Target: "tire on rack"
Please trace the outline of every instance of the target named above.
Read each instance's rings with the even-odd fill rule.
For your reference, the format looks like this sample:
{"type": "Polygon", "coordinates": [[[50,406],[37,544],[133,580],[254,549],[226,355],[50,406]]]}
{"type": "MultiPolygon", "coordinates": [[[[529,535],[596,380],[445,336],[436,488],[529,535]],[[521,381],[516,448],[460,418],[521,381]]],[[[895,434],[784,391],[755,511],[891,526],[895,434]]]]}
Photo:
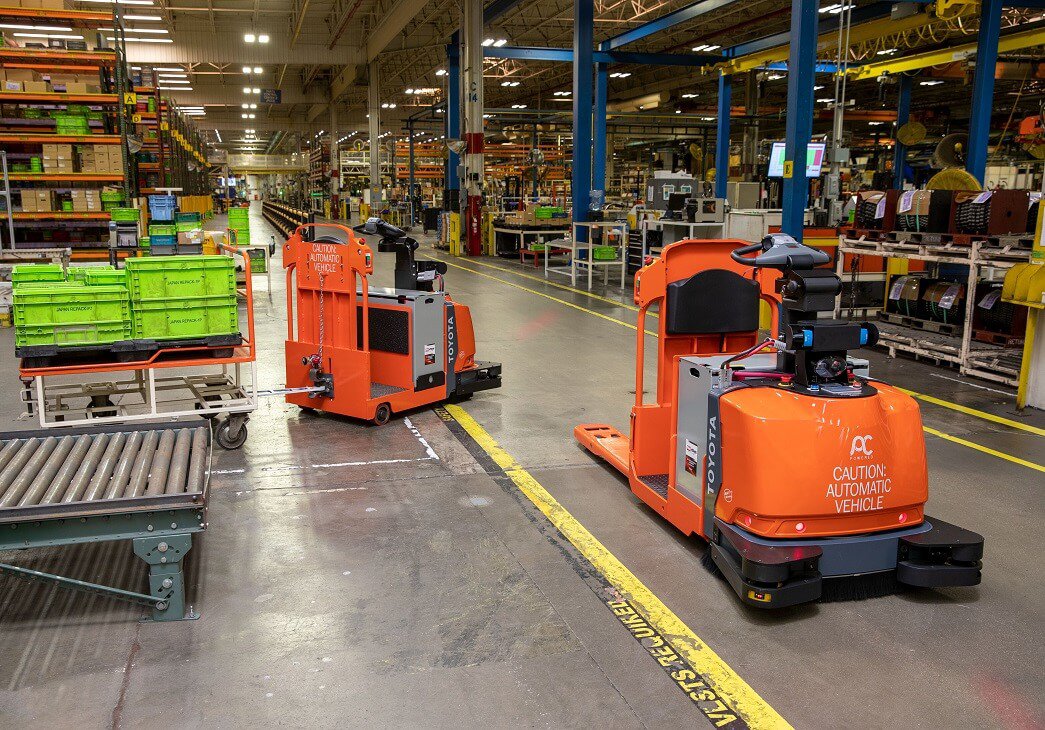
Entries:
{"type": "Polygon", "coordinates": [[[379,426],[387,424],[391,419],[392,411],[389,403],[382,403],[377,407],[374,418],[372,420],[374,424],[379,426]]]}
{"type": "Polygon", "coordinates": [[[245,421],[240,425],[238,433],[234,439],[230,434],[232,429],[231,422],[231,417],[226,417],[218,426],[215,432],[215,439],[220,447],[226,450],[235,450],[241,448],[245,442],[248,434],[245,421]]]}

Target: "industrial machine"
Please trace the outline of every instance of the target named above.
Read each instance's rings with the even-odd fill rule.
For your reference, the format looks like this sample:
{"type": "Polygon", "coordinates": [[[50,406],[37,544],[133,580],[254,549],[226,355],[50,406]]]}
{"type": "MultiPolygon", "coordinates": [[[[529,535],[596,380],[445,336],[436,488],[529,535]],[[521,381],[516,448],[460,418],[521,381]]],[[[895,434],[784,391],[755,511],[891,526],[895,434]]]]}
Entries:
{"type": "Polygon", "coordinates": [[[339,230],[339,235],[314,236],[315,224],[299,226],[284,245],[283,265],[287,270],[288,334],[286,344],[286,400],[299,406],[373,421],[379,425],[389,422],[392,414],[451,399],[462,399],[476,392],[501,386],[501,364],[476,361],[473,329],[469,308],[455,302],[440,287],[446,264],[415,261],[416,242],[401,230],[373,218],[358,230],[382,236],[377,250],[396,252],[395,289],[369,287],[368,276],[374,272],[373,250],[352,229],[337,225],[324,226],[339,230]]]}
{"type": "Polygon", "coordinates": [[[576,426],[575,435],[580,443],[626,475],[635,494],[687,535],[696,534],[709,543],[706,561],[722,573],[745,604],[775,608],[821,599],[861,598],[888,593],[903,585],[929,587],[979,584],[983,537],[924,514],[929,487],[921,419],[916,401],[898,389],[867,377],[866,367],[848,356],[848,351],[877,341],[877,329],[871,324],[817,318],[819,313],[831,310],[842,283],[833,272],[817,267],[828,262],[828,255],[777,233],[752,246],[736,240],[680,241],[636,274],[635,301],[639,308],[635,398],[630,437],[603,423],[576,426]],[[659,307],[657,402],[643,402],[644,328],[649,307],[659,307]],[[760,299],[775,311],[774,337],[758,339],[760,299]]]}

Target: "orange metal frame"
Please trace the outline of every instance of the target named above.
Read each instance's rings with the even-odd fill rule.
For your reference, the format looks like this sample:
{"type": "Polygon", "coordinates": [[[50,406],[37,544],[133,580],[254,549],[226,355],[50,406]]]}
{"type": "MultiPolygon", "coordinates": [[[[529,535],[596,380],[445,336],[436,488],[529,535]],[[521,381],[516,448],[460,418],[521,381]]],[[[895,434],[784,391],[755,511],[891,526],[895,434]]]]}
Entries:
{"type": "Polygon", "coordinates": [[[126,362],[93,363],[89,364],[35,368],[19,368],[20,377],[27,378],[42,376],[69,375],[114,372],[122,372],[145,369],[155,369],[218,365],[255,362],[256,358],[256,349],[254,325],[253,298],[249,257],[240,249],[223,243],[218,245],[220,250],[242,258],[247,277],[245,291],[247,334],[240,346],[234,348],[233,355],[225,358],[213,357],[189,358],[170,360],[163,358],[175,354],[179,355],[189,352],[209,352],[220,349],[228,349],[221,347],[209,347],[161,348],[145,360],[126,362]]]}

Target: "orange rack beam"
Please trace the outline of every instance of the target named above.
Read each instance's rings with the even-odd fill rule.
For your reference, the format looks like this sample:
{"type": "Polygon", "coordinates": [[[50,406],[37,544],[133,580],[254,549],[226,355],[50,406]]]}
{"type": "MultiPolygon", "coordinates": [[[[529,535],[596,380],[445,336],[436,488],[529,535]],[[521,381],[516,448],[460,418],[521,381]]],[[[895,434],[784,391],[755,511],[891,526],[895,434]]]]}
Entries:
{"type": "Polygon", "coordinates": [[[79,51],[21,48],[0,48],[0,65],[7,67],[20,67],[20,64],[28,63],[30,59],[39,62],[57,63],[61,64],[74,63],[84,64],[93,63],[89,68],[96,68],[100,65],[113,65],[116,61],[115,52],[79,51]]]}
{"type": "Polygon", "coordinates": [[[119,135],[80,135],[36,134],[10,134],[0,133],[0,143],[37,143],[41,144],[56,143],[82,143],[105,144],[121,144],[122,140],[119,135]]]}
{"type": "Polygon", "coordinates": [[[0,103],[13,101],[18,102],[37,102],[50,103],[69,102],[91,104],[116,104],[119,97],[115,94],[69,94],[57,92],[34,93],[30,92],[0,92],[0,103]]]}
{"type": "Polygon", "coordinates": [[[12,218],[15,220],[109,220],[111,216],[109,212],[81,212],[59,211],[42,211],[40,212],[12,212],[12,218]]]}
{"type": "Polygon", "coordinates": [[[9,179],[12,181],[38,181],[42,182],[65,181],[102,182],[116,182],[124,180],[122,174],[67,173],[66,173],[9,173],[9,179]]]}
{"type": "Polygon", "coordinates": [[[48,9],[0,6],[0,18],[7,19],[24,19],[58,21],[77,27],[88,28],[112,24],[113,14],[109,13],[60,9],[48,9]]]}

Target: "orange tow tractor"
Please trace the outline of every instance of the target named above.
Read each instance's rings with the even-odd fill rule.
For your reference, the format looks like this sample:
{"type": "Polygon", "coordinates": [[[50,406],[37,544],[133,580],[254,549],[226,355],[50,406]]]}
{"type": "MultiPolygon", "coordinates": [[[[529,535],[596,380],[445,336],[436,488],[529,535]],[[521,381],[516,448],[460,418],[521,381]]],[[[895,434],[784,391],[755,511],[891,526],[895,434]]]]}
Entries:
{"type": "Polygon", "coordinates": [[[922,424],[917,402],[895,387],[867,378],[866,365],[848,356],[848,351],[877,342],[874,324],[818,318],[818,313],[832,311],[842,283],[832,271],[816,267],[828,262],[829,256],[778,233],[754,245],[728,240],[682,241],[664,248],[662,256],[636,273],[635,301],[639,308],[635,399],[630,438],[606,424],[576,426],[577,441],[627,476],[633,492],[687,535],[696,534],[709,543],[705,564],[722,573],[745,604],[773,609],[809,601],[863,598],[892,592],[900,586],[966,586],[980,583],[983,537],[924,514],[928,483],[922,424]],[[657,402],[642,400],[646,312],[655,304],[659,309],[657,402]],[[772,303],[775,337],[758,339],[760,299],[772,303]]]}
{"type": "Polygon", "coordinates": [[[455,302],[440,288],[446,264],[414,261],[417,243],[402,231],[373,218],[358,230],[382,236],[378,250],[397,252],[395,289],[369,287],[368,278],[374,271],[373,252],[366,242],[346,226],[324,225],[344,235],[315,236],[315,225],[300,225],[284,245],[283,264],[287,271],[286,401],[300,406],[384,424],[393,414],[444,401],[463,399],[478,391],[501,386],[501,364],[476,361],[474,336],[469,308],[455,302]]]}

